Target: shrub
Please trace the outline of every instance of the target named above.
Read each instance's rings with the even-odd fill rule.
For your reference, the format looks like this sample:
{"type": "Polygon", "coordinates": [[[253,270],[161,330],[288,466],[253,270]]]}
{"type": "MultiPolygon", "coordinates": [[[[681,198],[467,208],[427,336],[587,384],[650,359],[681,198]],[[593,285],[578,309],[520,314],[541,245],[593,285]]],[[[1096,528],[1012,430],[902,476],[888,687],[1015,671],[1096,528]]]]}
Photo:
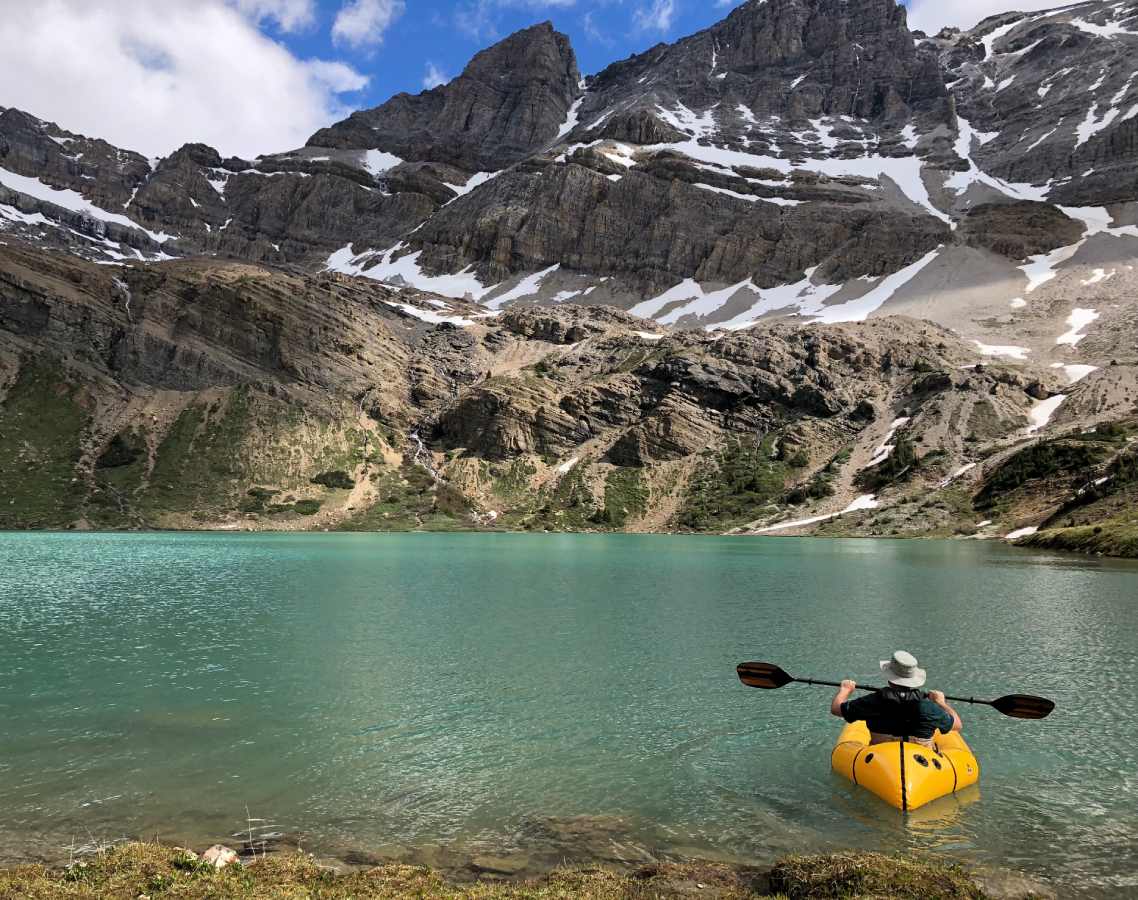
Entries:
{"type": "Polygon", "coordinates": [[[320,473],[315,476],[311,479],[311,483],[323,486],[330,489],[341,489],[350,490],[355,486],[355,482],[346,471],[340,470],[333,470],[320,473]]]}

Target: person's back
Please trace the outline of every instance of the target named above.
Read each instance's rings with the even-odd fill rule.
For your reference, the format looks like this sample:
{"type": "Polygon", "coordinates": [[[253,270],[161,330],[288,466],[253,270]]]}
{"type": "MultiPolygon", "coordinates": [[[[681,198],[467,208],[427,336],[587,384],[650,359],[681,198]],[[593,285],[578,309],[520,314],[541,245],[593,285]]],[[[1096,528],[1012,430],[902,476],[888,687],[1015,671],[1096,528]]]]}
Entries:
{"type": "Polygon", "coordinates": [[[892,659],[881,663],[881,667],[889,676],[889,687],[853,700],[848,699],[856,688],[856,683],[848,680],[843,682],[831,705],[831,712],[848,722],[865,721],[871,735],[871,744],[903,739],[933,747],[933,739],[938,729],[942,734],[961,729],[961,719],[939,691],[931,691],[926,695],[917,689],[925,682],[925,672],[917,666],[916,657],[899,650],[892,659]]]}

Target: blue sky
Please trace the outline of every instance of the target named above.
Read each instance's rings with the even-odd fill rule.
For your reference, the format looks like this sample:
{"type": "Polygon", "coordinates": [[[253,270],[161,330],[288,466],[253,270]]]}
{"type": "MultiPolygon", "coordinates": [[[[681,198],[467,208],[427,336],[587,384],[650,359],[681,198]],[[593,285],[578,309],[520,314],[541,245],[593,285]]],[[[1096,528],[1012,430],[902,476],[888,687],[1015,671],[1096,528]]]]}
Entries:
{"type": "MultiPolygon", "coordinates": [[[[610,63],[646,49],[661,41],[671,41],[702,29],[725,17],[741,0],[477,0],[380,0],[381,5],[395,10],[380,42],[357,45],[333,38],[333,26],[345,0],[293,0],[315,4],[311,23],[285,32],[271,20],[262,21],[262,27],[301,57],[337,58],[347,61],[358,71],[369,76],[369,84],[355,97],[358,106],[375,106],[399,91],[417,92],[439,77],[455,77],[474,53],[521,28],[547,19],[570,38],[583,74],[596,73],[610,63]]],[[[916,0],[915,25],[932,28],[943,23],[972,25],[999,8],[1011,8],[1016,0],[916,0]]],[[[1056,0],[1026,0],[1014,8],[1054,5],[1056,0]]]]}
{"type": "Polygon", "coordinates": [[[724,17],[734,5],[660,0],[640,4],[609,0],[554,0],[553,4],[532,0],[462,0],[453,3],[442,0],[415,0],[384,32],[381,43],[355,46],[343,40],[333,41],[332,28],[342,0],[318,0],[314,21],[306,27],[286,32],[270,19],[261,23],[262,28],[302,58],[343,59],[371,80],[353,99],[361,106],[375,106],[399,91],[419,92],[431,74],[454,78],[477,51],[520,29],[547,19],[570,38],[583,73],[596,73],[610,62],[701,29],[724,17]]]}
{"type": "MultiPolygon", "coordinates": [[[[299,148],[312,133],[357,109],[378,105],[400,91],[416,92],[457,75],[478,50],[521,28],[547,19],[570,38],[583,73],[590,74],[661,41],[673,41],[725,17],[739,0],[34,0],[0,0],[0,106],[18,107],[73,131],[157,158],[192,140],[212,145],[224,155],[253,156],[299,148]]],[[[931,30],[943,24],[972,25],[1001,8],[1040,9],[1054,0],[910,0],[910,24],[931,30]]]]}

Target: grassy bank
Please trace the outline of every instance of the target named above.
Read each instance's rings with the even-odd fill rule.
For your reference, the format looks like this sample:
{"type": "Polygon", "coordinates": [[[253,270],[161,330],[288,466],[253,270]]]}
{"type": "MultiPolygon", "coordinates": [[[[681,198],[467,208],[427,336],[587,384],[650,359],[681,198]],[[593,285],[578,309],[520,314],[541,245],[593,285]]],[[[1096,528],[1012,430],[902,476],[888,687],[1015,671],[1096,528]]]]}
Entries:
{"type": "Polygon", "coordinates": [[[964,870],[937,862],[864,853],[785,858],[769,870],[748,869],[707,863],[657,864],[626,874],[597,868],[554,871],[539,879],[524,881],[481,880],[465,883],[449,881],[428,868],[391,864],[364,871],[337,873],[302,853],[270,857],[245,865],[235,864],[219,870],[178,849],[147,843],[125,844],[61,871],[35,865],[0,870],[0,896],[3,900],[53,898],[116,900],[208,898],[217,900],[278,900],[418,897],[424,900],[527,900],[531,898],[647,898],[692,896],[719,898],[770,897],[797,898],[894,898],[918,900],[979,900],[987,896],[964,870]]]}
{"type": "Polygon", "coordinates": [[[1099,524],[1049,529],[1040,531],[1017,542],[1018,546],[1057,550],[1124,558],[1138,558],[1138,521],[1109,521],[1099,524]]]}

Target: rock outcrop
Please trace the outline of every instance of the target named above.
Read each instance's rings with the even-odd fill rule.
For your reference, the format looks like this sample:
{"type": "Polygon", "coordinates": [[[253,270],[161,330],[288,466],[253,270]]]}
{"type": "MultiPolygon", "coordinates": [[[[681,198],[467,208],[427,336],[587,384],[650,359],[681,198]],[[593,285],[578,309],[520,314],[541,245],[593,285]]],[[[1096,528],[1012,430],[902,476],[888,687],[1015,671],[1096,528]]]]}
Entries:
{"type": "Polygon", "coordinates": [[[346,120],[316,133],[308,140],[309,147],[386,151],[404,159],[450,163],[471,172],[498,170],[548,147],[555,139],[581,89],[576,59],[567,38],[546,22],[518,32],[475,56],[455,80],[418,95],[400,94],[376,108],[355,113],[346,120]]]}

